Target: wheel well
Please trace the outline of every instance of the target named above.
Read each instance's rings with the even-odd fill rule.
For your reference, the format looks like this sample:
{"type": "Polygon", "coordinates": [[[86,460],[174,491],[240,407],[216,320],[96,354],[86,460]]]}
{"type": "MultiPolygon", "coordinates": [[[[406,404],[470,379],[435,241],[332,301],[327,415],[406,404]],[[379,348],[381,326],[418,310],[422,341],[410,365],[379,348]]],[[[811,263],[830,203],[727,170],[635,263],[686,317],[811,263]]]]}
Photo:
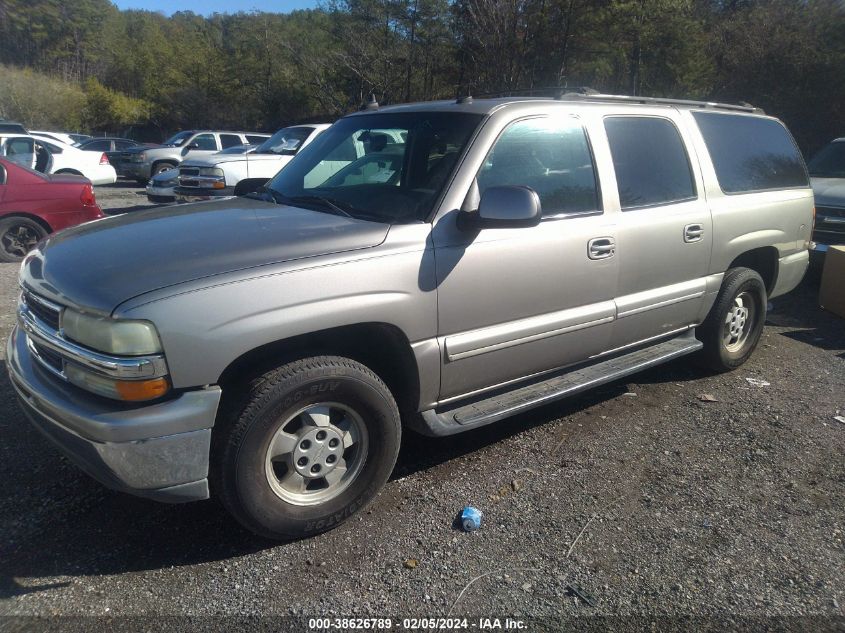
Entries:
{"type": "Polygon", "coordinates": [[[70,174],[74,175],[85,176],[80,171],[73,169],[68,168],[64,168],[59,170],[54,173],[59,174],[70,174]]]}
{"type": "Polygon", "coordinates": [[[307,357],[323,355],[335,355],[350,358],[365,365],[381,377],[393,394],[401,411],[416,411],[419,400],[419,377],[417,365],[409,341],[399,328],[385,323],[364,323],[318,331],[270,343],[245,353],[227,366],[218,381],[225,395],[227,389],[243,383],[283,364],[307,357]]]}
{"type": "Polygon", "coordinates": [[[10,218],[15,217],[22,217],[33,221],[41,226],[48,234],[53,232],[53,230],[46,221],[41,218],[37,216],[22,212],[15,212],[9,213],[0,216],[0,221],[10,218]]]}
{"type": "Polygon", "coordinates": [[[154,176],[155,175],[155,171],[159,166],[164,164],[168,165],[172,168],[177,167],[177,164],[169,160],[160,160],[154,162],[151,169],[154,176]]]}
{"type": "Polygon", "coordinates": [[[237,183],[234,191],[235,195],[241,195],[252,192],[260,186],[265,184],[270,180],[265,178],[259,179],[244,179],[237,183]]]}
{"type": "Polygon", "coordinates": [[[767,293],[771,293],[776,283],[778,271],[778,250],[774,247],[761,247],[741,254],[732,261],[729,268],[744,267],[754,270],[760,275],[763,280],[766,287],[767,293]]]}

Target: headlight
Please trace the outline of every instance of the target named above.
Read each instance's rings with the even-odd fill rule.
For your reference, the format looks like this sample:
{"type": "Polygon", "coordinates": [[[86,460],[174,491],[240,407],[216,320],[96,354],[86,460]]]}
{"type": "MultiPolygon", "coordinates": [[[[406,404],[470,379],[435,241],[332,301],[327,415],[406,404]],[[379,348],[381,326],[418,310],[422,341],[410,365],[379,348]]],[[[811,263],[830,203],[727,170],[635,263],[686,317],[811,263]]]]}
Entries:
{"type": "Polygon", "coordinates": [[[158,335],[152,323],[145,321],[120,320],[86,315],[66,308],[62,318],[62,328],[66,337],[84,346],[109,354],[129,356],[147,355],[160,353],[162,349],[158,335]]]}
{"type": "Polygon", "coordinates": [[[205,168],[200,168],[199,173],[200,176],[209,177],[218,177],[222,178],[224,175],[222,169],[216,168],[211,168],[203,167],[205,168]]]}

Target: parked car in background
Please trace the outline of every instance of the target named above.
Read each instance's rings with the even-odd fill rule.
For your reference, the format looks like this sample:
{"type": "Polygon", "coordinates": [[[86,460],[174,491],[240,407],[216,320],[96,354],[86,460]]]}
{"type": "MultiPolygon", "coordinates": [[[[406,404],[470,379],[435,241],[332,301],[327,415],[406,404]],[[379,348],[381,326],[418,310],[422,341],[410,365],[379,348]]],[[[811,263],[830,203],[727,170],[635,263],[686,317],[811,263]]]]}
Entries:
{"type": "Polygon", "coordinates": [[[178,183],[178,169],[173,168],[158,173],[149,180],[146,186],[146,192],[148,200],[155,203],[170,203],[176,200],[174,189],[178,183]]]}
{"type": "Polygon", "coordinates": [[[45,175],[14,163],[6,158],[0,158],[0,261],[7,262],[19,261],[45,236],[56,231],[88,221],[105,217],[97,203],[91,183],[79,176],[65,175],[45,175]]]}
{"type": "Polygon", "coordinates": [[[208,156],[192,157],[182,162],[179,167],[179,183],[175,191],[179,201],[196,201],[225,196],[240,195],[253,191],[264,184],[289,162],[298,151],[307,145],[322,132],[330,127],[330,124],[315,124],[283,128],[262,143],[254,152],[243,155],[230,155],[219,153],[208,156]]]}
{"type": "Polygon", "coordinates": [[[51,131],[36,131],[35,130],[28,132],[31,134],[54,140],[73,146],[80,142],[91,138],[89,135],[85,135],[73,133],[57,132],[51,131]]]}
{"type": "Polygon", "coordinates": [[[254,153],[260,145],[258,144],[247,144],[243,145],[233,146],[220,151],[217,154],[229,155],[238,154],[238,155],[254,153]]]}
{"type": "Polygon", "coordinates": [[[103,137],[101,138],[90,138],[76,144],[75,147],[85,151],[99,151],[105,153],[113,167],[120,161],[122,153],[128,149],[142,146],[142,144],[130,139],[115,137],[103,137]]]}
{"type": "Polygon", "coordinates": [[[33,134],[26,137],[19,137],[19,139],[30,138],[34,145],[35,160],[33,165],[25,165],[43,173],[70,174],[82,175],[91,181],[95,186],[116,183],[116,173],[104,152],[85,151],[64,143],[38,135],[33,134]]]}
{"type": "Polygon", "coordinates": [[[0,119],[0,133],[17,134],[29,134],[25,127],[21,124],[13,121],[9,121],[4,119],[0,119]]]}
{"type": "Polygon", "coordinates": [[[9,377],[30,420],[88,472],[111,487],[174,503],[216,496],[243,525],[264,537],[301,538],[333,528],[364,509],[391,475],[405,427],[438,437],[468,431],[692,353],[717,372],[738,368],[752,356],[764,328],[768,300],[795,289],[807,269],[814,199],[804,161],[785,125],[751,107],[688,101],[592,95],[546,99],[467,99],[369,109],[340,119],[259,191],[238,197],[116,217],[45,240],[24,262],[20,274],[23,296],[18,322],[6,346],[9,377]]]}
{"type": "Polygon", "coordinates": [[[134,179],[141,184],[145,184],[153,176],[160,172],[176,167],[185,159],[212,154],[230,147],[247,144],[260,143],[269,138],[268,134],[245,132],[213,131],[205,130],[200,131],[193,130],[179,132],[171,137],[161,146],[130,149],[122,153],[120,165],[121,175],[134,179]]]}
{"type": "Polygon", "coordinates": [[[816,253],[824,253],[830,245],[845,245],[845,137],[834,140],[817,153],[808,163],[808,167],[815,196],[816,213],[813,237],[814,244],[813,249],[816,253]]]}

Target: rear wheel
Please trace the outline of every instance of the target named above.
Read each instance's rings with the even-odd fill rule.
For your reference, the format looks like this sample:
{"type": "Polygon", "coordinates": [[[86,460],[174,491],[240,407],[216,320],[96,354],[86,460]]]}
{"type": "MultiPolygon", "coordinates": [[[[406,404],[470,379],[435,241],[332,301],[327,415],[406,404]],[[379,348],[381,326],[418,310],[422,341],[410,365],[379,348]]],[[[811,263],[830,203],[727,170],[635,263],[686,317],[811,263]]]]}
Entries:
{"type": "Polygon", "coordinates": [[[11,217],[0,220],[0,262],[19,262],[41,239],[47,235],[47,231],[39,224],[33,220],[23,217],[11,217]]]}
{"type": "Polygon", "coordinates": [[[706,320],[698,330],[698,337],[703,343],[702,357],[705,364],[714,370],[725,371],[738,367],[748,360],[757,345],[763,329],[766,314],[767,296],[764,282],[756,271],[746,268],[734,268],[726,273],[719,295],[706,320]]]}
{"type": "Polygon", "coordinates": [[[373,499],[389,477],[398,455],[401,432],[399,413],[391,393],[379,377],[360,363],[342,357],[314,357],[289,363],[271,371],[251,383],[240,396],[227,399],[215,430],[212,464],[212,483],[227,508],[239,522],[252,531],[271,538],[290,539],[313,535],[335,527],[361,509],[373,499]]]}

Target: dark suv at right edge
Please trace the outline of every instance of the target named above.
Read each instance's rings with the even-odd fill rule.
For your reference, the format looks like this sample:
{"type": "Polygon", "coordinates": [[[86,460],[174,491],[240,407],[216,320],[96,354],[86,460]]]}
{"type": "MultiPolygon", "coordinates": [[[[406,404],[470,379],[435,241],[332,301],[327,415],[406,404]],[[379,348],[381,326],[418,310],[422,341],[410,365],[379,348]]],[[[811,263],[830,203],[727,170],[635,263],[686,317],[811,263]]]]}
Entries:
{"type": "Polygon", "coordinates": [[[819,254],[825,252],[829,246],[845,244],[845,136],[834,140],[827,145],[812,158],[808,164],[816,206],[815,225],[813,233],[813,252],[819,254]]]}

